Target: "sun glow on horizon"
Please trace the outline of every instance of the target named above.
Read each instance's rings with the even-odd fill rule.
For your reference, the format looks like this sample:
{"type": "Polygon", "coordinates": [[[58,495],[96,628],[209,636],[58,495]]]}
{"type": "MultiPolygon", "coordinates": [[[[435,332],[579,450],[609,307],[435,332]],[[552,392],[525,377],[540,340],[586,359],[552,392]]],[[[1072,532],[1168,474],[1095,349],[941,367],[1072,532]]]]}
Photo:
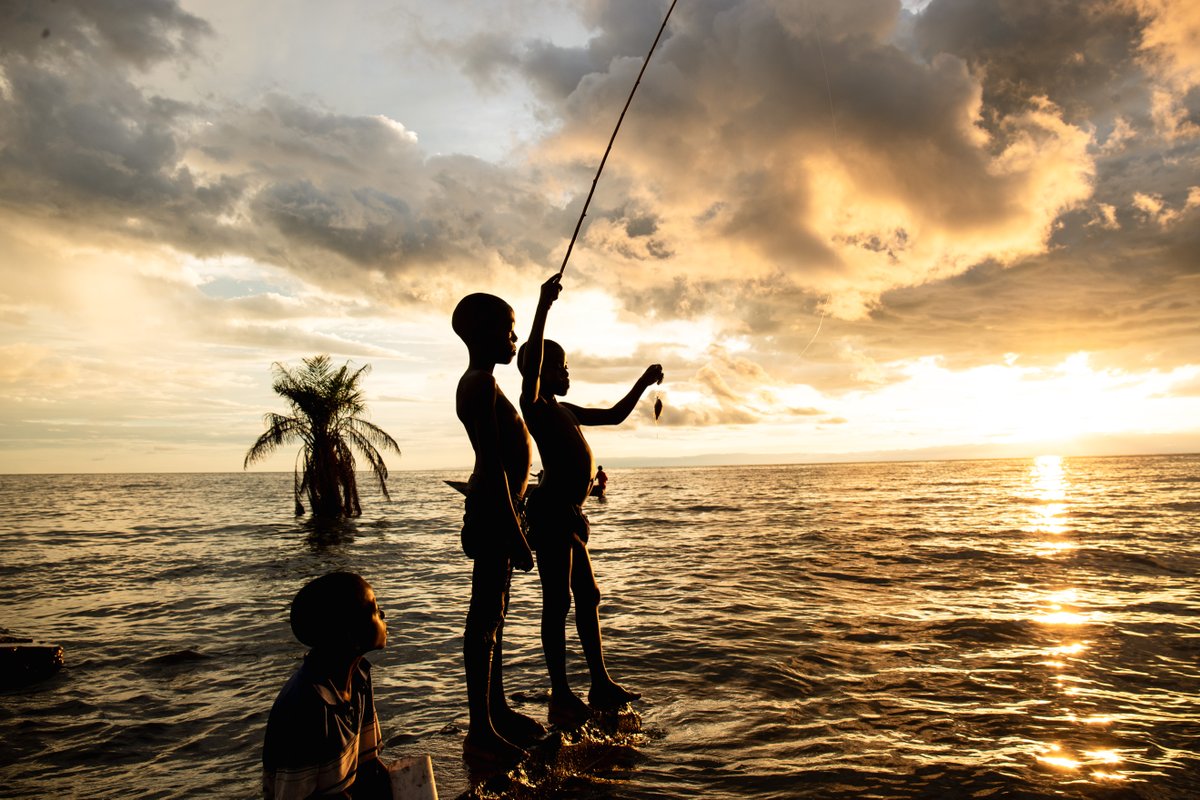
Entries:
{"type": "Polygon", "coordinates": [[[951,377],[921,365],[914,374],[925,374],[942,384],[949,395],[968,401],[972,416],[983,433],[995,439],[1014,441],[1069,440],[1084,434],[1118,431],[1125,429],[1141,383],[1117,371],[1091,369],[1088,353],[1076,353],[1054,367],[1030,368],[1012,364],[978,367],[951,377]]]}
{"type": "Polygon", "coordinates": [[[964,443],[1066,448],[1088,436],[1151,435],[1195,427],[1196,399],[1185,394],[1171,395],[1172,387],[1188,384],[1200,377],[1200,368],[1186,367],[1165,372],[1154,369],[1142,372],[1093,367],[1088,352],[1078,352],[1051,366],[1022,366],[1014,354],[1001,363],[954,370],[939,356],[929,356],[881,366],[881,370],[904,376],[902,380],[871,390],[850,393],[830,409],[859,426],[873,421],[872,440],[878,447],[880,435],[898,441],[910,430],[921,430],[926,446],[964,443]]]}

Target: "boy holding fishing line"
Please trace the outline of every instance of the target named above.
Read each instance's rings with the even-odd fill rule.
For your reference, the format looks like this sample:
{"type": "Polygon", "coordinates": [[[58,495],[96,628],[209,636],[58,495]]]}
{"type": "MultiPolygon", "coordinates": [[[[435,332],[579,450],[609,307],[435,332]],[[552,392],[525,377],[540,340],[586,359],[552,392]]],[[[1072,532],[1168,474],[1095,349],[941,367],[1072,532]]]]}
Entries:
{"type": "MultiPolygon", "coordinates": [[[[528,755],[521,745],[531,744],[546,733],[542,724],[509,708],[504,692],[502,662],[502,640],[513,566],[529,572],[534,560],[525,536],[523,503],[531,462],[531,446],[527,426],[493,378],[496,365],[511,363],[516,353],[515,315],[511,307],[495,295],[476,293],[461,299],[453,314],[452,327],[467,345],[470,361],[457,387],[456,411],[471,441],[476,460],[467,490],[462,536],[463,550],[473,560],[471,594],[463,641],[470,723],[464,743],[464,756],[474,762],[513,763],[528,755]]],[[[529,341],[540,350],[546,314],[561,290],[558,274],[543,283],[529,341]]],[[[537,392],[535,379],[529,391],[537,392]]]]}
{"type": "Polygon", "coordinates": [[[551,686],[549,722],[564,727],[576,727],[590,718],[591,710],[571,690],[566,671],[565,622],[574,596],[577,633],[589,667],[591,682],[588,701],[597,710],[614,710],[640,697],[619,685],[610,677],[605,664],[598,612],[600,596],[587,547],[590,527],[581,507],[590,493],[594,464],[591,450],[580,428],[584,425],[617,425],[627,418],[646,388],[663,380],[662,365],[650,365],[623,399],[610,408],[586,408],[558,401],[557,397],[567,394],[570,383],[565,351],[557,343],[532,336],[517,358],[524,380],[520,407],[542,458],[545,478],[530,494],[527,504],[530,541],[536,552],[543,597],[541,635],[551,686]]]}

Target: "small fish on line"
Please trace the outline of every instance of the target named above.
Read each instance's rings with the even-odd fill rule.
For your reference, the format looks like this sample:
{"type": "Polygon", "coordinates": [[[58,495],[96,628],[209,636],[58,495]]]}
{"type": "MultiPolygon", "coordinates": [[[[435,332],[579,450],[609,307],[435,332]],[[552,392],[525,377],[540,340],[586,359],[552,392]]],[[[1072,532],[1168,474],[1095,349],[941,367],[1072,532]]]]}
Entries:
{"type": "Polygon", "coordinates": [[[663,409],[663,403],[661,397],[656,398],[654,405],[654,417],[657,424],[663,409]]]}

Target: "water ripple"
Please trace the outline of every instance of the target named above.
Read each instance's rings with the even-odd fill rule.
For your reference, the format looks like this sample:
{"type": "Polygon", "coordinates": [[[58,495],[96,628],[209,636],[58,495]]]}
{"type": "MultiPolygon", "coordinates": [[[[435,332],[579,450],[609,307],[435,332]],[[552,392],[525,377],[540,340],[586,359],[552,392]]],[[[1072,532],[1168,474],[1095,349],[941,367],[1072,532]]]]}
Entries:
{"type": "MultiPolygon", "coordinates": [[[[629,759],[608,776],[581,776],[558,796],[622,798],[1187,798],[1200,782],[1200,622],[1197,457],[1137,458],[610,471],[609,502],[589,507],[611,670],[643,693],[644,735],[629,759]]],[[[436,473],[398,473],[388,503],[364,485],[364,518],[329,527],[290,517],[290,474],[253,474],[0,476],[0,497],[11,512],[0,525],[0,625],[65,646],[67,665],[50,681],[4,694],[0,706],[0,758],[6,797],[76,796],[81,785],[94,797],[256,797],[262,732],[271,701],[303,652],[286,627],[287,602],[304,580],[332,569],[356,569],[371,580],[391,623],[389,649],[374,656],[378,708],[392,755],[432,753],[444,797],[467,788],[458,754],[466,724],[459,643],[470,567],[457,548],[461,500],[436,473]]],[[[523,710],[544,715],[546,682],[538,638],[537,577],[517,573],[505,639],[508,687],[523,710]]],[[[586,689],[586,666],[571,653],[571,679],[586,689]]]]}

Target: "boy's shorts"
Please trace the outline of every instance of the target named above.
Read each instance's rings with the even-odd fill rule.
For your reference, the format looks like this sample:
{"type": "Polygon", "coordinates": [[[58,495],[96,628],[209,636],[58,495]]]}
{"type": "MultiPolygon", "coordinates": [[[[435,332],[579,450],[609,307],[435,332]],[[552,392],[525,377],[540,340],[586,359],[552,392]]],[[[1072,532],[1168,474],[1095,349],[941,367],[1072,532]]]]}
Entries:
{"type": "MultiPolygon", "coordinates": [[[[490,511],[479,494],[469,491],[465,500],[463,522],[460,538],[463,551],[471,560],[481,556],[509,559],[510,554],[508,549],[497,534],[495,520],[489,517],[490,511]]],[[[523,534],[528,535],[528,525],[524,498],[513,497],[511,501],[523,534]]]]}
{"type": "Polygon", "coordinates": [[[533,488],[528,494],[525,507],[528,529],[527,538],[531,548],[536,551],[541,547],[559,542],[568,543],[577,538],[582,545],[587,545],[590,535],[590,524],[587,516],[583,513],[581,505],[559,502],[533,488]]]}

